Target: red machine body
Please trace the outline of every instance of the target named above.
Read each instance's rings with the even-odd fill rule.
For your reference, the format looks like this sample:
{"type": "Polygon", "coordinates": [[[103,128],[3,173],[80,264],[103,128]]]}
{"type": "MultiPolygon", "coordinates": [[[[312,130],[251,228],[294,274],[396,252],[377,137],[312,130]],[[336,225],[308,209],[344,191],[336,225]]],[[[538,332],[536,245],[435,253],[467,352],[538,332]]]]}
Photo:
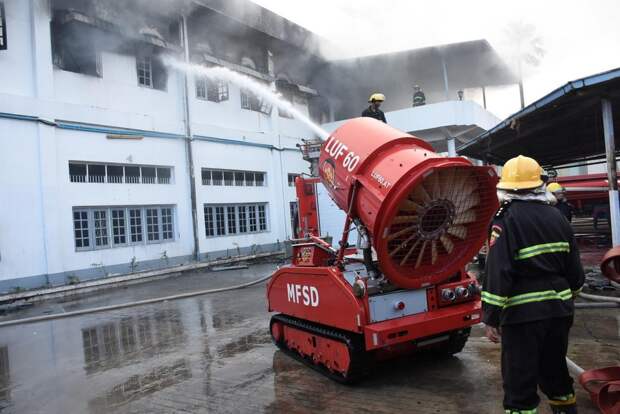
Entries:
{"type": "Polygon", "coordinates": [[[339,381],[349,382],[358,379],[373,362],[420,348],[433,347],[448,353],[458,353],[466,343],[470,326],[480,321],[479,283],[465,272],[464,267],[479,249],[485,238],[489,221],[497,207],[495,192],[496,175],[492,168],[473,166],[464,158],[446,158],[434,153],[426,142],[369,118],[359,118],[346,122],[322,146],[319,167],[320,179],[337,205],[347,213],[340,245],[337,250],[319,238],[316,202],[308,199],[317,178],[298,178],[296,183],[300,204],[300,226],[306,238],[294,241],[292,264],[279,269],[270,280],[267,290],[268,309],[280,313],[272,317],[271,330],[274,341],[282,350],[339,381]],[[347,244],[349,229],[354,222],[360,236],[363,255],[352,255],[347,244]]]}

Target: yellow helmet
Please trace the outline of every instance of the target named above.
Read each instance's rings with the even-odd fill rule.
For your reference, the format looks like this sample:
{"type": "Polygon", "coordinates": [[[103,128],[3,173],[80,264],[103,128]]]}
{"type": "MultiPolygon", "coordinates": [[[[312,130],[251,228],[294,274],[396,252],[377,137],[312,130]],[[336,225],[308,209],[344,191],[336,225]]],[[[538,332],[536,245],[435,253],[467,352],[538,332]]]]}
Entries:
{"type": "Polygon", "coordinates": [[[560,184],[556,182],[551,182],[547,187],[547,191],[552,192],[552,193],[560,191],[564,191],[564,189],[560,184]]]}
{"type": "Polygon", "coordinates": [[[374,93],[369,97],[368,102],[370,103],[374,101],[378,101],[382,102],[385,101],[385,95],[381,93],[374,93]]]}
{"type": "Polygon", "coordinates": [[[509,190],[517,190],[532,189],[541,186],[543,183],[542,177],[543,171],[537,161],[531,158],[520,155],[507,161],[503,167],[500,180],[497,186],[498,189],[509,190]]]}

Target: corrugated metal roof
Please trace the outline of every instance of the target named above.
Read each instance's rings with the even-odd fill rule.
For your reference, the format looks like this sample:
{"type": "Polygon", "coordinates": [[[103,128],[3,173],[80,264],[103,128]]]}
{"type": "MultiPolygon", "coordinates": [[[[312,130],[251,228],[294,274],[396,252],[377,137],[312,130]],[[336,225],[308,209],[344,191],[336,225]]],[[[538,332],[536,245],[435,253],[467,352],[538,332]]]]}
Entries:
{"type": "Polygon", "coordinates": [[[614,107],[614,119],[617,148],[620,134],[620,68],[612,70],[569,82],[553,91],[509,117],[490,130],[480,135],[469,143],[460,146],[457,150],[459,154],[502,164],[511,157],[521,154],[531,156],[544,165],[560,165],[576,161],[600,157],[605,153],[602,131],[600,101],[604,98],[611,100],[614,107]]]}

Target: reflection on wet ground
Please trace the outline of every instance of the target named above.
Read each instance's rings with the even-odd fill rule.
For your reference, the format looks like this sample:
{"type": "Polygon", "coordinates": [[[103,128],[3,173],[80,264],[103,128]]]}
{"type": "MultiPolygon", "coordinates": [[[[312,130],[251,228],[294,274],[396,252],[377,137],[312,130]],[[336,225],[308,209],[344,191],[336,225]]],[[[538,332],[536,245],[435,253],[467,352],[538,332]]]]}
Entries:
{"type": "MultiPolygon", "coordinates": [[[[404,410],[414,413],[460,413],[471,414],[500,412],[502,392],[499,371],[499,347],[485,340],[480,326],[474,329],[469,343],[458,357],[442,359],[413,358],[387,363],[375,370],[370,378],[357,386],[345,386],[334,383],[276,350],[270,342],[263,285],[247,289],[116,311],[27,325],[0,328],[0,411],[4,413],[168,413],[172,412],[279,413],[341,412],[348,413],[391,413],[404,410]]],[[[620,363],[619,310],[580,310],[572,332],[571,357],[586,368],[620,363]]],[[[231,285],[262,275],[257,273],[270,271],[274,266],[256,267],[251,273],[223,275],[222,285],[231,285]]],[[[578,391],[582,414],[596,413],[584,392],[578,391]]],[[[170,285],[150,285],[152,296],[157,296],[170,285]]],[[[111,291],[97,301],[116,301],[111,291]]],[[[137,295],[122,289],[118,294],[124,299],[137,295]]],[[[209,282],[196,279],[190,285],[195,286],[209,282]]],[[[149,288],[142,286],[140,295],[146,294],[149,288]]],[[[545,406],[540,412],[548,413],[545,406]]]]}

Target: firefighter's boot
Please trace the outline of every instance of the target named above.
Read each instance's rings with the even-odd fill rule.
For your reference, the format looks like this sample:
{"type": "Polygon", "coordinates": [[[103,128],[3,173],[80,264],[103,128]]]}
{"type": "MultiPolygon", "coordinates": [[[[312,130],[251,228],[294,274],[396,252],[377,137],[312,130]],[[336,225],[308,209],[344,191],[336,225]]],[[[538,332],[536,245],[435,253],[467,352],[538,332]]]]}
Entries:
{"type": "Polygon", "coordinates": [[[578,413],[577,408],[575,404],[569,405],[556,405],[550,404],[551,409],[553,414],[576,414],[578,413]]]}

